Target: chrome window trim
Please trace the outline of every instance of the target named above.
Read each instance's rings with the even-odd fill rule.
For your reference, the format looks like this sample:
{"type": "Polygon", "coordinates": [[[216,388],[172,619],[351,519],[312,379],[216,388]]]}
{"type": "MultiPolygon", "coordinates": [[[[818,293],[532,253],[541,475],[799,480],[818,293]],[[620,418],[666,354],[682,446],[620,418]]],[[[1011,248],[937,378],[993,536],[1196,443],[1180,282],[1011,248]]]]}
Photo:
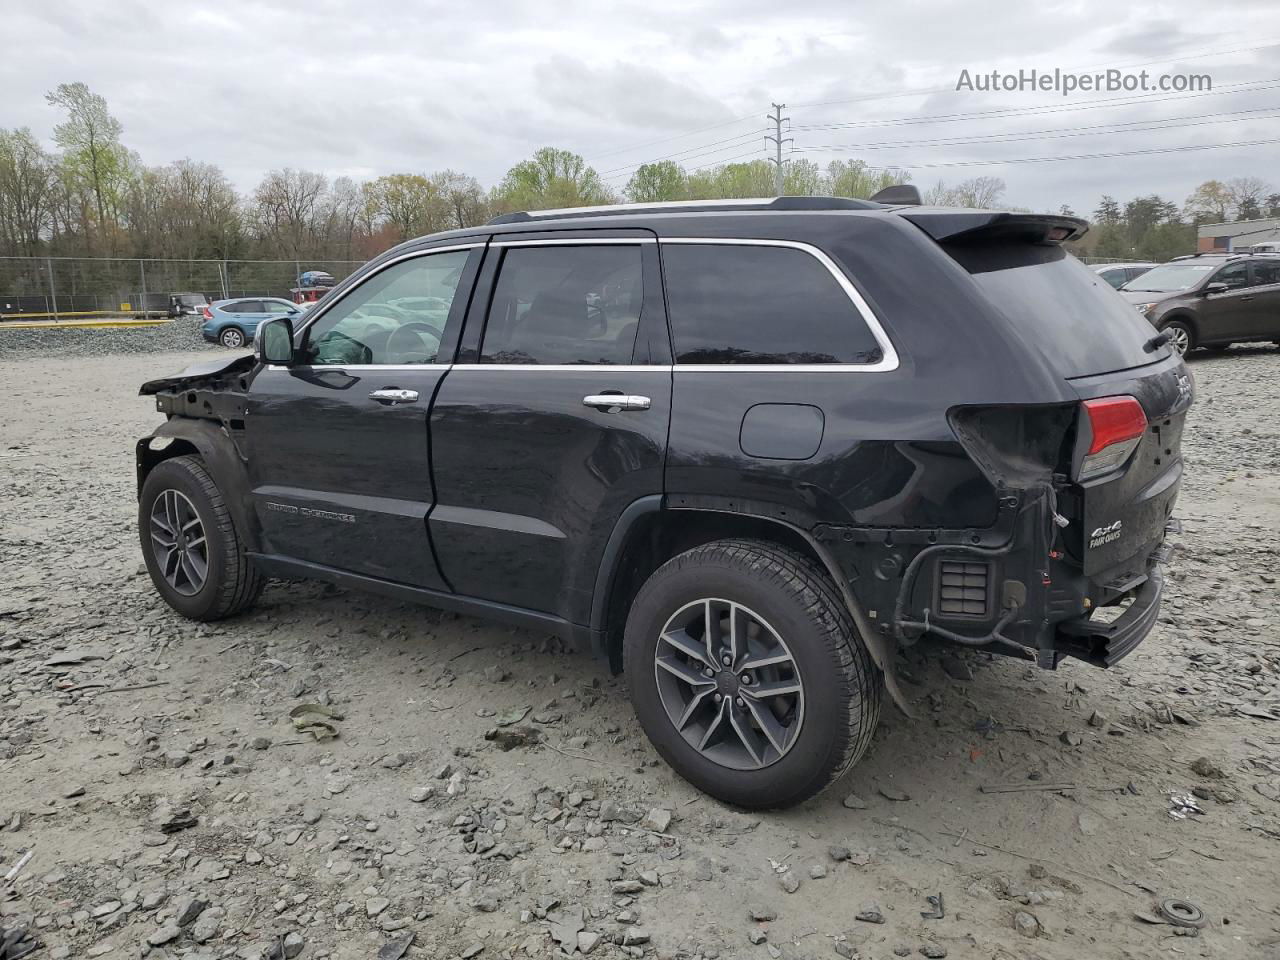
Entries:
{"type": "Polygon", "coordinates": [[[659,241],[653,237],[584,237],[580,238],[545,238],[521,240],[493,240],[489,246],[498,247],[544,246],[619,245],[635,245],[654,244],[659,241]]]}
{"type": "MultiPolygon", "coordinates": [[[[337,298],[328,302],[322,302],[321,306],[310,308],[304,323],[294,331],[296,337],[307,329],[367,281],[392,266],[408,260],[440,253],[468,250],[486,246],[483,240],[475,243],[457,244],[423,249],[409,252],[386,261],[354,285],[346,290],[337,298]]],[[[315,365],[298,365],[299,368],[310,367],[315,365]]],[[[436,364],[427,364],[423,366],[444,366],[436,364]]]]}
{"type": "Polygon", "coordinates": [[[870,330],[882,353],[881,360],[870,364],[844,363],[822,364],[759,364],[691,365],[675,364],[675,369],[708,372],[725,369],[755,372],[793,371],[806,372],[818,372],[836,369],[842,372],[891,372],[899,367],[899,357],[890,339],[869,304],[834,261],[818,247],[800,241],[738,238],[706,238],[662,237],[660,244],[703,244],[733,246],[763,246],[795,249],[809,254],[825,267],[852,302],[857,313],[870,330]]]}
{"type": "Polygon", "coordinates": [[[585,371],[648,372],[670,372],[672,368],[670,364],[637,365],[633,364],[508,364],[468,363],[468,364],[452,364],[450,370],[469,371],[554,371],[562,372],[585,371]]]}

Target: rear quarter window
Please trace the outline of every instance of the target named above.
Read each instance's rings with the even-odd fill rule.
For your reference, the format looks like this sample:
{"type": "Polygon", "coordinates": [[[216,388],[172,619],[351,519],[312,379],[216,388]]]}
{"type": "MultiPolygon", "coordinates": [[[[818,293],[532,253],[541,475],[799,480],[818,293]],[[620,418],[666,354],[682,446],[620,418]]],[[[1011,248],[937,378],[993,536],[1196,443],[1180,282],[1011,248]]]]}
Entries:
{"type": "Polygon", "coordinates": [[[884,358],[880,347],[854,302],[824,264],[806,251],[786,246],[663,242],[662,251],[663,270],[677,364],[871,364],[884,358]]]}

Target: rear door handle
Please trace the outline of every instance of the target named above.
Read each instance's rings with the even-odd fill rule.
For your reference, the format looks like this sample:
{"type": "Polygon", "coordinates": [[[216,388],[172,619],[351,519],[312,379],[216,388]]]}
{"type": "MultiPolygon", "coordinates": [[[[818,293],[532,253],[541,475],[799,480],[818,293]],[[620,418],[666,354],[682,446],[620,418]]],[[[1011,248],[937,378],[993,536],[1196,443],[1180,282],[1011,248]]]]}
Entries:
{"type": "Polygon", "coordinates": [[[418,391],[395,388],[385,388],[370,392],[369,398],[381,403],[391,405],[417,402],[419,395],[418,391]]]}
{"type": "Polygon", "coordinates": [[[1239,302],[1246,302],[1250,301],[1254,299],[1253,294],[1248,296],[1243,296],[1239,298],[1239,302]]]}
{"type": "Polygon", "coordinates": [[[585,396],[582,403],[586,406],[596,408],[608,413],[618,412],[622,410],[650,410],[651,402],[650,398],[646,396],[605,393],[603,394],[585,396]]]}

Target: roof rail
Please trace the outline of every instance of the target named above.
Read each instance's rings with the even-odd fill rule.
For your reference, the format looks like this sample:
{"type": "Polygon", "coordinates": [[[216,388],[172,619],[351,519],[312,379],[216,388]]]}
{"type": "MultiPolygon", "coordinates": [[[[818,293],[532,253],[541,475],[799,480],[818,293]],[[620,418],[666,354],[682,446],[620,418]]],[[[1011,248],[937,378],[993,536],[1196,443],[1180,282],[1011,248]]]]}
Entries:
{"type": "Polygon", "coordinates": [[[600,216],[624,216],[634,214],[653,214],[698,211],[730,211],[749,210],[782,212],[793,211],[848,210],[880,209],[882,205],[871,201],[840,197],[802,196],[784,196],[771,198],[737,198],[606,205],[516,212],[499,215],[489,221],[487,225],[495,225],[540,220],[600,216]]]}

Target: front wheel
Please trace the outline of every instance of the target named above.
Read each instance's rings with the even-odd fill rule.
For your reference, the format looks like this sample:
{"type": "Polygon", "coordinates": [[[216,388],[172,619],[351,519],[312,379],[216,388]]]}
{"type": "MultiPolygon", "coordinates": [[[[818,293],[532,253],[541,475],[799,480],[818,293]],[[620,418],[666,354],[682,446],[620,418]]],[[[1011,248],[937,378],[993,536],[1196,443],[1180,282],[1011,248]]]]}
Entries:
{"type": "Polygon", "coordinates": [[[200,458],[182,455],[159,463],[148,475],[142,487],[139,506],[139,535],[145,563],[157,592],[173,609],[192,620],[210,621],[225,618],[250,607],[261,591],[264,580],[251,565],[224,499],[200,458]]]}
{"type": "Polygon", "coordinates": [[[243,347],[246,341],[245,334],[237,328],[230,327],[223,330],[219,335],[218,339],[223,346],[234,349],[243,347]]]}
{"type": "Polygon", "coordinates": [[[1179,356],[1184,356],[1195,347],[1195,338],[1192,330],[1188,324],[1179,320],[1174,320],[1164,325],[1163,330],[1169,334],[1170,338],[1169,343],[1179,356]]]}
{"type": "Polygon", "coordinates": [[[788,807],[809,798],[840,778],[865,753],[878,719],[883,682],[826,573],[804,556],[771,543],[726,539],[699,546],[668,561],[644,583],[629,612],[624,639],[625,670],[637,718],[656,749],[677,772],[696,787],[724,801],[749,809],[788,807]]]}

